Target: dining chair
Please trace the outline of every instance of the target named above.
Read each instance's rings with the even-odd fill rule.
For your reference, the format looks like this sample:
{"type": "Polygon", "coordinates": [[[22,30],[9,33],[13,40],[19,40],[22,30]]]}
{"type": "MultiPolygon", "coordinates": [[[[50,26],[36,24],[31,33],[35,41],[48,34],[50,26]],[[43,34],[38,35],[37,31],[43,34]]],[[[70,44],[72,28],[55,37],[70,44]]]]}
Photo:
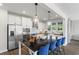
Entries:
{"type": "Polygon", "coordinates": [[[47,45],[40,47],[40,49],[39,49],[37,54],[40,55],[48,55],[49,51],[49,44],[50,46],[49,42],[47,45]]]}

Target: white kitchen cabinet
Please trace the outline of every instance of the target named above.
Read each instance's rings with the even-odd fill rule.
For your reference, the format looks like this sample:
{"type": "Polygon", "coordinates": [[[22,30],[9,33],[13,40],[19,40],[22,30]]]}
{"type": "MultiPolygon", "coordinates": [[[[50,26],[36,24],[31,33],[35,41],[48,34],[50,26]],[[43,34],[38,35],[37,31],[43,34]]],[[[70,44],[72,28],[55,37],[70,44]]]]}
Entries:
{"type": "Polygon", "coordinates": [[[14,15],[10,14],[8,16],[8,24],[15,24],[16,19],[14,15]]]}
{"type": "Polygon", "coordinates": [[[14,24],[21,25],[22,20],[21,22],[21,16],[16,15],[12,14],[9,14],[8,19],[9,23],[8,21],[8,24],[14,24]]]}
{"type": "Polygon", "coordinates": [[[32,28],[32,22],[31,18],[22,17],[22,26],[25,28],[32,28]]]}

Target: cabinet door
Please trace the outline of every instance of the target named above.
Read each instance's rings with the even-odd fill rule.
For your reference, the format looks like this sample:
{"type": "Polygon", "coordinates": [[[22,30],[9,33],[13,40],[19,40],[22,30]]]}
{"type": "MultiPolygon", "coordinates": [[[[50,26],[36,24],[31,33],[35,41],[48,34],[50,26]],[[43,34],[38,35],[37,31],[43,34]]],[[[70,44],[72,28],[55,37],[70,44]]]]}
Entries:
{"type": "Polygon", "coordinates": [[[21,25],[22,21],[21,22],[21,17],[20,16],[16,16],[16,23],[17,25],[21,25]]]}
{"type": "Polygon", "coordinates": [[[22,36],[23,31],[23,27],[21,26],[16,25],[16,34],[15,32],[16,36],[15,38],[17,39],[17,38],[21,40],[23,40],[23,34],[22,36]]]}
{"type": "Polygon", "coordinates": [[[16,35],[18,35],[22,34],[23,30],[23,27],[21,26],[16,25],[16,35]]]}
{"type": "Polygon", "coordinates": [[[23,27],[28,28],[32,28],[32,22],[31,18],[22,17],[22,23],[23,27]]]}
{"type": "Polygon", "coordinates": [[[16,18],[14,15],[10,14],[8,16],[8,20],[9,20],[8,24],[15,24],[16,18]]]}
{"type": "Polygon", "coordinates": [[[9,19],[8,17],[9,21],[8,23],[11,24],[15,24],[16,22],[17,25],[21,25],[21,16],[16,15],[12,14],[9,14],[9,19]]]}

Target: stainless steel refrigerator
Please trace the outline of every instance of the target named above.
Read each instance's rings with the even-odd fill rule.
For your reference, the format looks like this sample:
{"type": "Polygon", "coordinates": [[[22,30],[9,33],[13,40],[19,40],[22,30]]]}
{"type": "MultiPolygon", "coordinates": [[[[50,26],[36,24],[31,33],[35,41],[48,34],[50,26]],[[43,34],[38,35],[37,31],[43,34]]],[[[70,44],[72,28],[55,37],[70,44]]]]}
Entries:
{"type": "Polygon", "coordinates": [[[8,24],[7,27],[7,49],[10,50],[17,48],[18,48],[18,45],[17,38],[21,41],[23,41],[23,33],[22,35],[23,29],[21,25],[8,24]]]}
{"type": "Polygon", "coordinates": [[[15,32],[16,28],[15,30],[15,25],[9,24],[7,26],[7,49],[10,50],[15,49],[16,48],[15,44],[16,46],[15,37],[15,32]]]}

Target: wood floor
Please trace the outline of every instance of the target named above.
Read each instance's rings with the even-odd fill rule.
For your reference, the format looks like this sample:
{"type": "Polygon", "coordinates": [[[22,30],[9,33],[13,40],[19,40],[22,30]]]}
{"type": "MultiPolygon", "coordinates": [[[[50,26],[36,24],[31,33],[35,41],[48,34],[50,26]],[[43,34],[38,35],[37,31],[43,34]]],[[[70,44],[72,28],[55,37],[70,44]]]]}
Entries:
{"type": "MultiPolygon", "coordinates": [[[[0,53],[0,55],[19,55],[19,49],[17,48],[18,49],[11,50],[6,52],[0,53]]],[[[28,49],[24,47],[22,47],[21,50],[22,51],[21,54],[24,55],[29,55],[28,49]]]]}
{"type": "MultiPolygon", "coordinates": [[[[65,55],[79,55],[79,41],[72,40],[71,43],[68,44],[65,48],[65,55]]],[[[0,53],[0,55],[18,55],[18,51],[20,50],[16,49],[14,50],[9,51],[2,53],[0,53]]],[[[26,55],[29,54],[26,48],[24,47],[23,46],[21,52],[22,50],[22,55],[26,55]]]]}
{"type": "Polygon", "coordinates": [[[75,40],[72,40],[70,44],[69,44],[65,47],[65,51],[66,53],[64,54],[69,55],[79,55],[79,41],[75,40]]]}

